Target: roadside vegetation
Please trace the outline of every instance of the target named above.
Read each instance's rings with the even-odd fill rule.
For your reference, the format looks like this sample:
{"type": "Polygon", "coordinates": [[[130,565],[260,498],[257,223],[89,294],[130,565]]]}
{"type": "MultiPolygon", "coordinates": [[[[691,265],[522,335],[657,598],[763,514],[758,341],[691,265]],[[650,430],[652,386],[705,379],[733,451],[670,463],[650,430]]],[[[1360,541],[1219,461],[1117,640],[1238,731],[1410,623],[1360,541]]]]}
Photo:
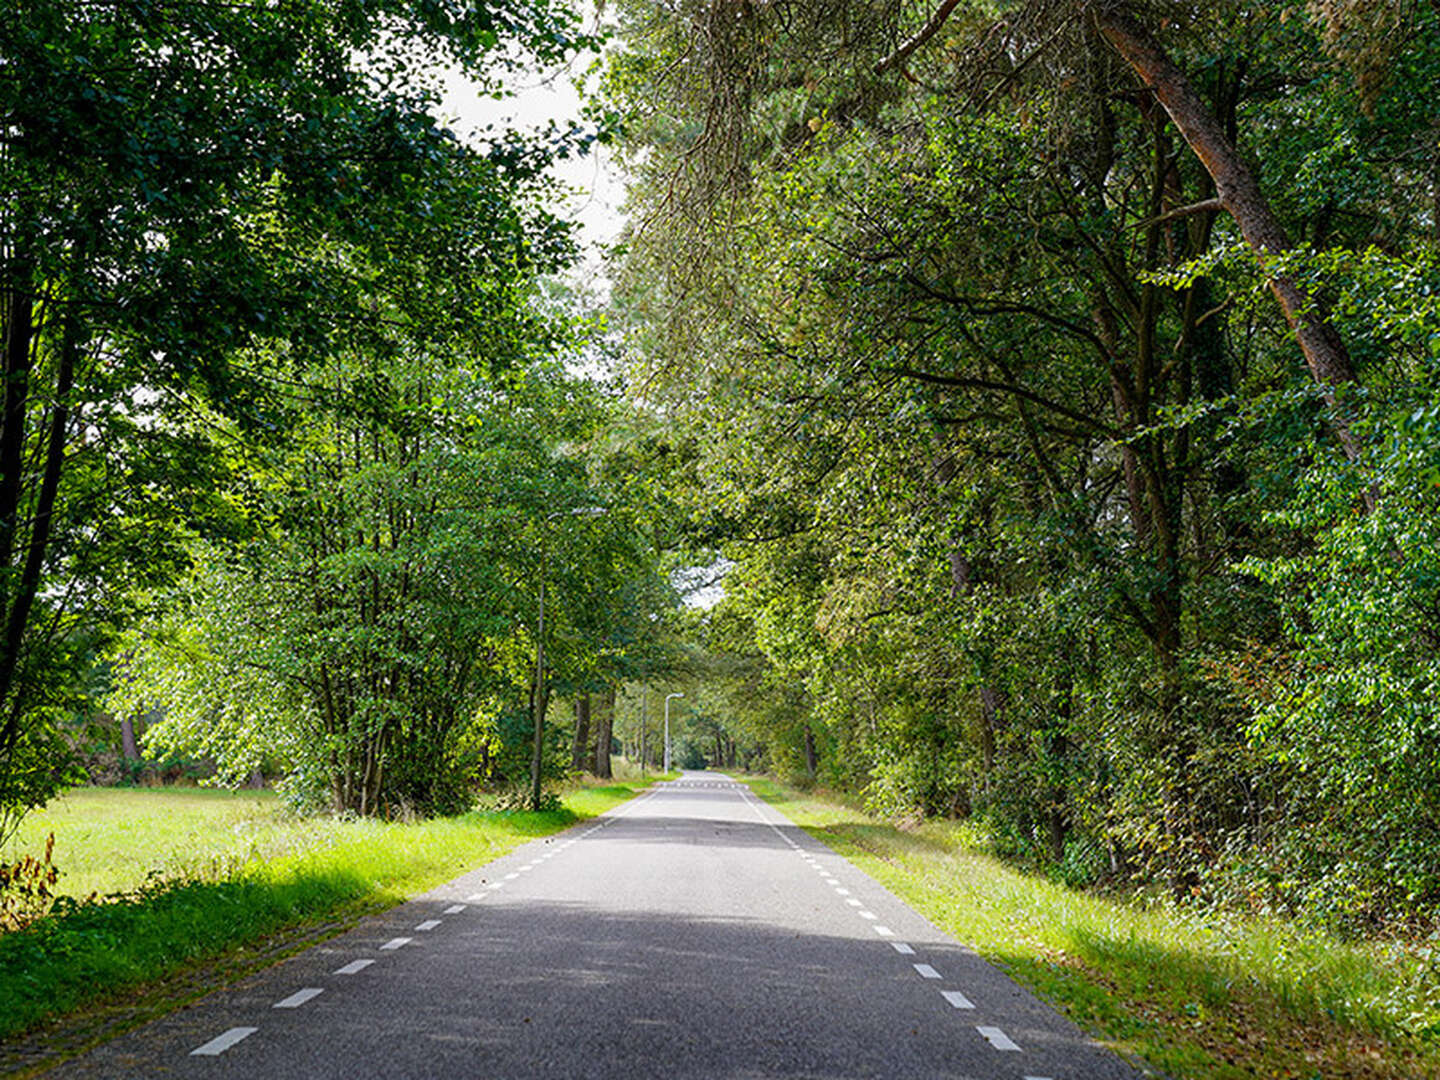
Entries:
{"type": "Polygon", "coordinates": [[[123,994],[145,996],[147,985],[298,927],[345,921],[394,904],[504,854],[527,841],[559,831],[627,800],[651,780],[571,785],[554,809],[542,811],[477,811],[452,817],[400,822],[327,816],[298,819],[286,814],[272,796],[186,791],[81,790],[56,801],[46,820],[28,820],[30,830],[57,829],[56,860],[71,858],[76,872],[61,877],[55,911],[20,930],[0,935],[0,1040],[13,1037],[49,1018],[123,994]]]}
{"type": "Polygon", "coordinates": [[[1000,966],[1107,1044],[1177,1080],[1240,1080],[1244,1078],[1410,1078],[1440,1074],[1440,985],[1432,950],[1398,942],[1354,943],[1286,922],[1176,904],[1163,895],[1088,893],[996,857],[984,829],[972,823],[935,820],[902,824],[869,815],[851,801],[821,791],[808,792],[767,779],[749,779],[750,788],[814,836],[858,865],[956,939],[1000,966]]]}

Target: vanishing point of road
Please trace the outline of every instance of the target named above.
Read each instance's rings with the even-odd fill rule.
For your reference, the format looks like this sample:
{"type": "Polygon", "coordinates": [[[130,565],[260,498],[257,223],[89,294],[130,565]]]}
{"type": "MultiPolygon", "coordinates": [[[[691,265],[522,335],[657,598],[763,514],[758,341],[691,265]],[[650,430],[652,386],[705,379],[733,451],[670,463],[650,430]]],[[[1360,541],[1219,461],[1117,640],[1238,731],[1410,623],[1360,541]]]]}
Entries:
{"type": "Polygon", "coordinates": [[[419,1078],[616,1078],[809,1078],[911,1080],[1137,1080],[1140,1074],[767,805],[719,773],[691,772],[565,833],[534,842],[256,975],[116,1039],[55,1070],[58,1076],[388,1080],[419,1078]]]}

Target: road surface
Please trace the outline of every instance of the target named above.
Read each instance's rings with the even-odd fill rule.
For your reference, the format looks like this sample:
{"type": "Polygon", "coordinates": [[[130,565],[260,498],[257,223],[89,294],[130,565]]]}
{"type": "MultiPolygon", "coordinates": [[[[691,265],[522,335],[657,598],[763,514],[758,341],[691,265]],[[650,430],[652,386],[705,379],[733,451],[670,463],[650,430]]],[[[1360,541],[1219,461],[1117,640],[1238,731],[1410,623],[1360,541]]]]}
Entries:
{"type": "Polygon", "coordinates": [[[1138,1080],[1138,1073],[750,793],[717,773],[687,773],[593,821],[522,848],[299,955],[89,1052],[50,1074],[65,1077],[325,1078],[405,1080],[409,1078],[744,1078],[886,1078],[966,1080],[1138,1080]]]}

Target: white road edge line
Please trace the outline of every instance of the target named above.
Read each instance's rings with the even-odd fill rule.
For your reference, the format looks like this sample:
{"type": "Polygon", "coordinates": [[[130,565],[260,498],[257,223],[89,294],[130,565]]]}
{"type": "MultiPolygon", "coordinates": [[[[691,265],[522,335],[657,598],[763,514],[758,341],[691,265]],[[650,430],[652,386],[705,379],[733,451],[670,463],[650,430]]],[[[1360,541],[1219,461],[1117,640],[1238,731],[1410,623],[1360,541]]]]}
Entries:
{"type": "Polygon", "coordinates": [[[324,992],[322,988],[309,987],[302,989],[275,1003],[271,1008],[284,1009],[291,1009],[298,1008],[324,992]]]}
{"type": "Polygon", "coordinates": [[[912,965],[917,974],[926,979],[940,979],[941,975],[933,966],[923,963],[916,963],[912,965]]]}
{"type": "Polygon", "coordinates": [[[358,973],[375,962],[374,959],[356,959],[338,969],[332,974],[339,975],[352,975],[358,973]]]}
{"type": "Polygon", "coordinates": [[[962,992],[950,990],[952,991],[942,991],[942,995],[947,1002],[954,1008],[959,1009],[973,1009],[975,1006],[962,992]]]}
{"type": "Polygon", "coordinates": [[[976,1031],[991,1044],[994,1049],[1001,1051],[1017,1051],[1021,1049],[1000,1027],[977,1026],[976,1031]]]}
{"type": "Polygon", "coordinates": [[[190,1052],[190,1056],[218,1056],[245,1038],[259,1030],[255,1027],[234,1027],[225,1032],[190,1052]]]}
{"type": "Polygon", "coordinates": [[[413,941],[408,937],[396,937],[379,946],[381,950],[396,950],[413,941]]]}

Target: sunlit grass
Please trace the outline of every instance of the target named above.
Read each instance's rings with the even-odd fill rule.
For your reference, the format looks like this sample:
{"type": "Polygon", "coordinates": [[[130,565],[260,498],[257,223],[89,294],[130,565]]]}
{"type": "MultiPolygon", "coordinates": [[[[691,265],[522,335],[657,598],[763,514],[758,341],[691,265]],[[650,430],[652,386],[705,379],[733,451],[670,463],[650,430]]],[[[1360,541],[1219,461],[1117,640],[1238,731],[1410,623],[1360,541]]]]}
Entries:
{"type": "Polygon", "coordinates": [[[89,790],[71,793],[26,827],[30,844],[53,829],[56,835],[55,861],[68,871],[62,883],[67,895],[134,893],[112,901],[82,904],[21,931],[0,935],[0,1039],[14,1035],[48,1018],[293,927],[386,907],[494,859],[527,842],[596,815],[632,797],[648,780],[574,786],[563,794],[561,809],[542,812],[479,813],[414,823],[289,817],[272,797],[192,791],[89,790]]]}
{"type": "Polygon", "coordinates": [[[1440,1075],[1440,1054],[1433,1045],[1413,1036],[1434,1026],[1440,1013],[1440,982],[1423,949],[1397,944],[1353,944],[1284,924],[1130,898],[1110,898],[1076,891],[1018,870],[985,853],[982,836],[965,823],[933,822],[911,829],[876,820],[843,803],[752,779],[751,786],[805,828],[870,873],[952,935],[1011,972],[1112,1045],[1178,1078],[1404,1076],[1440,1075]]]}

